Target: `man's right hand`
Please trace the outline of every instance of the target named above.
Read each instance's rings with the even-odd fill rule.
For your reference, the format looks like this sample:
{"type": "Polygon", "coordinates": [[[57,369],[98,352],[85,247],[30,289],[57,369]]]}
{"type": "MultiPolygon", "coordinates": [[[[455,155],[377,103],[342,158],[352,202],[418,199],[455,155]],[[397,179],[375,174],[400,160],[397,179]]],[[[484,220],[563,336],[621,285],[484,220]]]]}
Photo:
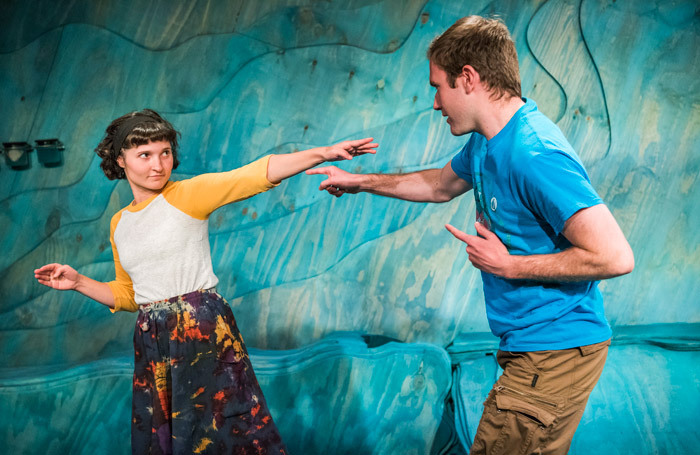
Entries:
{"type": "Polygon", "coordinates": [[[326,175],[328,178],[322,182],[319,187],[321,191],[326,190],[330,194],[334,196],[339,197],[346,193],[354,194],[359,192],[359,176],[342,170],[334,166],[329,166],[325,167],[316,168],[305,171],[307,175],[326,175]]]}

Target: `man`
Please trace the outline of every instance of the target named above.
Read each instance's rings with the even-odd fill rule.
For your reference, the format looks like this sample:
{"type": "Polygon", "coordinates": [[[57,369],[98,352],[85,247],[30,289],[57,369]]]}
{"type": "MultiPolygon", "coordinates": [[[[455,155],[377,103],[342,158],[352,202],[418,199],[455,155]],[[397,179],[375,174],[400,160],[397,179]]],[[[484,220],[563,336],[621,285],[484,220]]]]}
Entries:
{"type": "Polygon", "coordinates": [[[473,188],[477,210],[476,235],[469,235],[447,224],[447,229],[465,244],[469,259],[482,273],[487,314],[492,332],[501,339],[497,359],[504,371],[484,402],[484,410],[470,453],[566,453],[591,391],[601,375],[611,336],[596,281],[629,273],[634,267],[633,253],[615,220],[593,188],[582,163],[557,126],[538,111],[535,102],[522,98],[516,48],[505,25],[497,20],[472,16],[463,18],[434,40],[429,49],[430,83],[436,90],[433,107],[445,116],[454,136],[472,133],[465,147],[443,168],[396,175],[356,175],[331,166],[306,172],[328,176],[319,188],[337,196],[362,191],[411,201],[445,202],[473,188]]]}

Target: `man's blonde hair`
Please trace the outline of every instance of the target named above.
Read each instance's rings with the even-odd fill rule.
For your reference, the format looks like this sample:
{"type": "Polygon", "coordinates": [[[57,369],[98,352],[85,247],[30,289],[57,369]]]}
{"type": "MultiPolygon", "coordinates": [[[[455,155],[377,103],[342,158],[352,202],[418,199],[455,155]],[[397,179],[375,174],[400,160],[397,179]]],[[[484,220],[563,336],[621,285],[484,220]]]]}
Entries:
{"type": "Polygon", "coordinates": [[[432,42],[428,50],[427,55],[429,60],[446,72],[449,84],[454,88],[456,79],[462,72],[464,65],[470,65],[475,69],[484,85],[491,91],[496,100],[506,95],[521,98],[521,88],[517,55],[514,43],[506,26],[500,19],[491,19],[478,16],[468,16],[460,19],[432,42]]]}

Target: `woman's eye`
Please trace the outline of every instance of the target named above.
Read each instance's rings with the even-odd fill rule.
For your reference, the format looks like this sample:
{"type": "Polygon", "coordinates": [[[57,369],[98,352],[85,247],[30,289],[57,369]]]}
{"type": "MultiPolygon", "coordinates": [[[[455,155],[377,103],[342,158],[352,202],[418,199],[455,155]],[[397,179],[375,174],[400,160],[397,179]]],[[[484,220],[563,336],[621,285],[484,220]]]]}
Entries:
{"type": "Polygon", "coordinates": [[[165,150],[164,152],[163,150],[163,155],[167,156],[170,155],[171,152],[169,150],[165,150]]]}

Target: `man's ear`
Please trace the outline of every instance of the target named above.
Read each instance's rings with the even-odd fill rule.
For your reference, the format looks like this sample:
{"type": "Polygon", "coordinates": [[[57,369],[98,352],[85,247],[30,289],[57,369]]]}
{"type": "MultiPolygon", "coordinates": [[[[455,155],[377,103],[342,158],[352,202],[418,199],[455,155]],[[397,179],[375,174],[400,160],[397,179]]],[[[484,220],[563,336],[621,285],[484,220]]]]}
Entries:
{"type": "Polygon", "coordinates": [[[480,77],[477,71],[470,65],[464,65],[462,69],[461,77],[460,78],[464,80],[465,89],[465,93],[471,93],[475,88],[478,83],[480,83],[480,77]]]}

